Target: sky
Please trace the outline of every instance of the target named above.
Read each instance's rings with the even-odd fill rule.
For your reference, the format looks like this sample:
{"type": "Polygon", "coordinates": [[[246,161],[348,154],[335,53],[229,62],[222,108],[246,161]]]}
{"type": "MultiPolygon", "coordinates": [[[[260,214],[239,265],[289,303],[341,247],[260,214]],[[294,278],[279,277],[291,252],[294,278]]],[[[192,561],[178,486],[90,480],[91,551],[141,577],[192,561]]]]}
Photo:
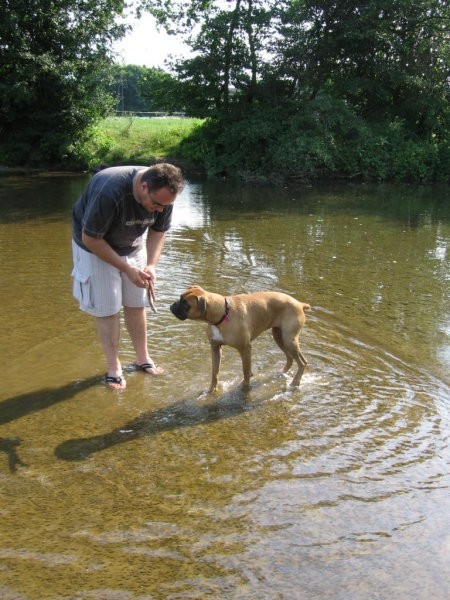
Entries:
{"type": "Polygon", "coordinates": [[[114,45],[114,49],[117,54],[116,61],[120,64],[131,64],[139,66],[154,67],[164,68],[164,60],[171,54],[180,58],[189,54],[189,48],[181,43],[175,36],[170,36],[162,31],[158,32],[156,28],[156,23],[153,17],[148,14],[144,14],[139,20],[129,18],[128,21],[132,26],[132,30],[120,41],[114,45]]]}

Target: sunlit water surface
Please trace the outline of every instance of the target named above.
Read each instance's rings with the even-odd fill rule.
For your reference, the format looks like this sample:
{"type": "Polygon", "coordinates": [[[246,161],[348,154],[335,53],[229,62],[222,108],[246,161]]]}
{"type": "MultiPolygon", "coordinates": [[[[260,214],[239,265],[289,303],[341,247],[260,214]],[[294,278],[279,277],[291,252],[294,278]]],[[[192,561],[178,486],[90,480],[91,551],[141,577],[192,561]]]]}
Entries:
{"type": "Polygon", "coordinates": [[[0,399],[0,597],[5,600],[234,598],[238,599],[448,599],[450,591],[449,418],[450,410],[449,289],[450,189],[333,185],[283,190],[210,183],[190,183],[176,205],[176,218],[159,268],[157,315],[149,314],[150,348],[153,358],[167,370],[163,378],[153,379],[129,368],[135,358],[125,331],[121,341],[121,356],[126,369],[127,389],[119,393],[107,389],[101,381],[105,366],[91,319],[79,311],[71,295],[70,208],[89,176],[40,176],[0,179],[0,336],[3,360],[0,399]],[[203,324],[175,320],[168,307],[188,285],[196,283],[223,294],[270,289],[287,292],[312,305],[301,340],[309,365],[299,390],[289,389],[289,380],[280,374],[284,359],[267,333],[254,342],[254,380],[248,393],[240,389],[241,367],[236,351],[225,348],[219,393],[207,396],[211,360],[203,324]]]}

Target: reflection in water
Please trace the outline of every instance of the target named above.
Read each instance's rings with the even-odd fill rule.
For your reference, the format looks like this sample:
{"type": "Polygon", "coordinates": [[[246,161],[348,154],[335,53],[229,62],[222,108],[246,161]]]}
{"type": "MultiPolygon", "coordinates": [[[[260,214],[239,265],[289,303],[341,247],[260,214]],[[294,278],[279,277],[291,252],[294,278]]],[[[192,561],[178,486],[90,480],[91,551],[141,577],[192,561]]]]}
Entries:
{"type": "MultiPolygon", "coordinates": [[[[127,389],[115,394],[102,383],[103,359],[92,325],[71,297],[70,207],[88,177],[0,178],[0,248],[2,255],[0,338],[4,358],[0,396],[1,563],[0,588],[3,598],[274,598],[291,599],[447,598],[450,583],[448,490],[450,484],[449,337],[450,210],[449,189],[382,186],[330,186],[277,190],[222,183],[189,184],[176,206],[174,226],[161,261],[157,286],[158,317],[149,314],[150,353],[167,371],[157,379],[126,369],[127,389]],[[254,341],[254,379],[245,395],[239,386],[241,371],[239,355],[226,349],[221,374],[222,387],[217,395],[204,394],[210,379],[210,350],[201,324],[179,322],[168,308],[184,289],[194,283],[223,294],[269,289],[281,290],[312,304],[301,342],[310,363],[298,390],[289,389],[289,378],[279,375],[285,360],[268,335],[254,341]]],[[[129,338],[121,341],[124,366],[135,359],[129,338]]]]}
{"type": "Polygon", "coordinates": [[[88,179],[87,175],[59,174],[48,176],[38,176],[30,177],[22,176],[8,177],[0,176],[0,223],[12,223],[16,224],[22,221],[36,218],[40,220],[62,219],[66,217],[72,206],[74,198],[81,193],[88,179]]]}

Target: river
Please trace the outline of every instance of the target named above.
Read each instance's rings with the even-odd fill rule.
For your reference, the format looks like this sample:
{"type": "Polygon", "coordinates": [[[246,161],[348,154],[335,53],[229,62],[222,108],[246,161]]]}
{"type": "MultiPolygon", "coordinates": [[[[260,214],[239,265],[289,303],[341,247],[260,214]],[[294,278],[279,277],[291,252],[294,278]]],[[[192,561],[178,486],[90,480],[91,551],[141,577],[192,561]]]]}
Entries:
{"type": "Polygon", "coordinates": [[[91,318],[80,312],[71,294],[70,209],[89,175],[46,175],[0,177],[0,338],[3,360],[0,394],[0,595],[3,600],[266,599],[288,600],[447,599],[450,591],[450,293],[450,188],[333,183],[281,189],[224,182],[189,182],[176,204],[174,222],[160,262],[156,292],[158,314],[148,313],[150,354],[166,370],[163,377],[153,378],[134,371],[132,345],[124,330],[120,346],[128,388],[114,393],[102,383],[105,366],[91,318]],[[235,349],[224,348],[219,392],[207,395],[211,358],[203,324],[175,319],[168,307],[192,283],[225,295],[267,289],[283,291],[312,305],[300,341],[309,363],[299,389],[289,388],[289,379],[281,375],[284,359],[268,332],[253,342],[253,378],[249,391],[240,389],[241,362],[235,349]]]}

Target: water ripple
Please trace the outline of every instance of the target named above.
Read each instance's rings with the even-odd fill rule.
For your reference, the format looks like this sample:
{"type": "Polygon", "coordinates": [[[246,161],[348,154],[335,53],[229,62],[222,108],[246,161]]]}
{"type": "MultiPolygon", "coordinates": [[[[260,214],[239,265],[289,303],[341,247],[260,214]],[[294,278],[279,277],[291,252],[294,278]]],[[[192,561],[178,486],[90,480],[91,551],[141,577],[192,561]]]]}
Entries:
{"type": "MultiPolygon", "coordinates": [[[[255,518],[260,526],[290,524],[293,511],[304,511],[302,522],[307,531],[294,531],[298,541],[309,544],[307,529],[316,525],[329,532],[318,545],[342,542],[341,532],[348,526],[347,519],[354,519],[353,541],[360,543],[374,542],[391,536],[394,532],[422,521],[425,502],[417,500],[417,494],[446,493],[450,484],[448,386],[418,365],[409,364],[390,350],[372,342],[356,338],[348,329],[332,320],[332,316],[322,313],[320,319],[312,320],[305,347],[310,364],[299,391],[286,390],[273,396],[274,411],[280,410],[281,403],[288,403],[290,424],[297,434],[277,447],[252,459],[264,473],[269,469],[272,474],[271,480],[263,484],[254,502],[265,510],[255,518]],[[385,525],[380,527],[380,512],[374,520],[378,529],[371,530],[369,512],[361,506],[384,505],[385,525]],[[318,521],[318,510],[324,511],[318,521]]],[[[289,538],[294,537],[293,527],[289,526],[289,538]]]]}

